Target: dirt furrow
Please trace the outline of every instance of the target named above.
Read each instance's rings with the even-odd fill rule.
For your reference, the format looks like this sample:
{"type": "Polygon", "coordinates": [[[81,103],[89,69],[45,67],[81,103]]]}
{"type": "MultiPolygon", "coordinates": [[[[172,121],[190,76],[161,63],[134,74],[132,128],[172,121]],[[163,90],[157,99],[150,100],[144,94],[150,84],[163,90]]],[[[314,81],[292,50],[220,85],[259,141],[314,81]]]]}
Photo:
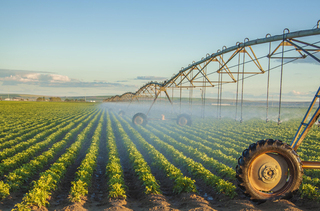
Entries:
{"type": "Polygon", "coordinates": [[[106,116],[104,116],[100,140],[99,150],[99,154],[97,158],[97,164],[96,169],[93,174],[92,183],[90,187],[89,188],[88,199],[87,203],[94,203],[92,202],[104,203],[107,199],[107,183],[105,173],[106,173],[107,155],[106,150],[107,152],[106,145],[107,138],[106,133],[106,116]]]}

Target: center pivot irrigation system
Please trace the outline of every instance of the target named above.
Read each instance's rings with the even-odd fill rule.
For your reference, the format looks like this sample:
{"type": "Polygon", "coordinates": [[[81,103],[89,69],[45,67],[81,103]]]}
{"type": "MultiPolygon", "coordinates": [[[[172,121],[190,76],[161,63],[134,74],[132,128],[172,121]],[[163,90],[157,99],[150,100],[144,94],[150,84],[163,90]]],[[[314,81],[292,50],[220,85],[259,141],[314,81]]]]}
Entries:
{"type": "MultiPolygon", "coordinates": [[[[278,124],[280,124],[283,73],[284,65],[292,62],[298,59],[305,59],[310,57],[320,64],[320,59],[316,57],[320,49],[319,45],[320,41],[320,36],[319,20],[313,29],[291,32],[286,28],[281,35],[272,36],[268,33],[265,38],[250,41],[246,38],[244,42],[238,43],[234,46],[228,48],[224,47],[213,54],[208,54],[198,62],[194,62],[187,67],[182,69],[170,79],[162,83],[150,82],[141,87],[137,92],[133,93],[129,92],[119,96],[115,96],[105,100],[108,102],[121,102],[126,101],[131,103],[133,100],[148,99],[154,99],[146,115],[142,113],[138,113],[133,116],[133,124],[146,124],[149,111],[159,96],[161,92],[164,92],[167,99],[173,104],[167,90],[170,89],[180,89],[180,112],[181,110],[181,97],[182,89],[189,89],[189,95],[192,100],[192,90],[195,88],[201,88],[201,98],[204,107],[205,103],[205,91],[207,87],[218,87],[218,103],[217,116],[221,117],[221,102],[223,85],[227,83],[236,83],[236,107],[235,118],[237,121],[238,109],[238,104],[240,104],[240,123],[242,120],[242,115],[244,84],[244,79],[251,77],[255,75],[267,73],[267,91],[266,120],[268,123],[268,111],[270,80],[270,71],[276,69],[280,69],[280,84],[279,107],[278,124]],[[258,49],[263,56],[258,57],[254,51],[252,46],[263,46],[258,49]],[[209,64],[216,64],[213,71],[208,71],[209,64]],[[272,67],[270,60],[277,59],[278,63],[272,67]],[[262,61],[264,58],[267,68],[263,68],[262,61]],[[263,49],[268,52],[264,53],[263,49]],[[212,78],[216,75],[216,79],[212,78]],[[277,46],[272,48],[273,45],[277,46]]],[[[303,169],[320,169],[320,162],[310,161],[300,161],[297,150],[310,129],[320,116],[320,86],[290,145],[278,140],[268,139],[259,141],[250,145],[242,154],[238,161],[236,168],[236,175],[239,187],[243,192],[247,196],[252,200],[262,201],[288,197],[298,190],[302,182],[303,169]],[[315,107],[317,99],[319,102],[319,107],[315,107]],[[310,115],[314,110],[314,114],[310,115]]],[[[177,119],[177,123],[181,125],[191,125],[191,117],[185,114],[180,114],[177,119]]]]}
{"type": "MultiPolygon", "coordinates": [[[[148,120],[155,120],[147,118],[151,109],[162,92],[171,104],[173,109],[173,94],[176,90],[180,91],[180,115],[176,118],[171,118],[181,125],[191,125],[191,117],[187,114],[181,114],[181,105],[182,91],[185,90],[189,91],[189,105],[192,106],[193,90],[200,89],[201,95],[201,116],[204,117],[206,101],[206,89],[211,87],[217,87],[217,117],[221,119],[221,112],[223,89],[224,85],[232,83],[236,84],[235,89],[235,119],[243,122],[244,84],[245,79],[261,74],[267,74],[266,101],[266,121],[269,121],[268,115],[270,80],[270,72],[277,69],[280,70],[279,110],[278,117],[278,125],[281,121],[282,84],[283,78],[284,66],[299,59],[311,58],[320,63],[320,59],[316,56],[320,50],[319,46],[320,40],[319,36],[320,32],[319,24],[320,19],[313,29],[291,32],[287,28],[283,30],[283,34],[272,36],[268,34],[263,38],[254,40],[244,39],[244,42],[237,42],[236,45],[228,48],[224,46],[215,53],[208,54],[199,61],[188,65],[170,78],[162,83],[152,81],[144,85],[135,92],[129,92],[106,99],[105,102],[129,102],[129,106],[134,101],[139,101],[153,100],[146,114],[142,113],[138,113],[134,115],[132,120],[134,124],[140,124],[145,125],[148,120]],[[172,97],[168,96],[170,88],[172,92],[172,97]],[[275,60],[272,64],[271,60],[275,60]]],[[[122,110],[120,114],[125,113],[122,110]]],[[[161,119],[166,120],[163,116],[161,119]]]]}

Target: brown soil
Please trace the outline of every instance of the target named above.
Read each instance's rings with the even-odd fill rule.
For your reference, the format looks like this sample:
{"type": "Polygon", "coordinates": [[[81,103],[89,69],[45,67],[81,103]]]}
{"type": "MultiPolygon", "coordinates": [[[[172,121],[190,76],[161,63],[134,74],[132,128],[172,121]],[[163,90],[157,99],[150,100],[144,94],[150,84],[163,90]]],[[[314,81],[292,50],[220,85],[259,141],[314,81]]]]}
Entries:
{"type": "MultiPolygon", "coordinates": [[[[107,197],[107,192],[104,190],[107,190],[107,183],[105,173],[106,173],[107,157],[107,152],[106,154],[107,149],[106,142],[107,138],[105,129],[102,129],[101,133],[99,149],[99,153],[97,159],[97,165],[94,172],[93,173],[91,184],[89,187],[88,194],[88,198],[97,202],[101,202],[102,201],[107,197]]],[[[104,116],[104,120],[103,123],[102,128],[106,128],[106,116],[104,116]]]]}
{"type": "MultiPolygon", "coordinates": [[[[294,203],[292,201],[284,200],[270,201],[260,204],[255,204],[250,201],[243,199],[237,199],[231,200],[224,198],[217,202],[208,200],[196,194],[182,194],[180,195],[169,198],[163,195],[156,195],[144,196],[139,199],[106,199],[103,201],[98,202],[94,200],[90,200],[84,197],[82,203],[76,203],[53,205],[47,208],[44,207],[40,208],[33,208],[33,210],[42,211],[96,211],[117,211],[138,210],[144,211],[148,210],[153,211],[173,211],[177,210],[188,211],[186,210],[195,211],[205,211],[209,210],[230,211],[236,210],[249,211],[274,211],[278,210],[293,211],[308,210],[312,211],[319,210],[319,203],[302,200],[299,200],[294,203]]],[[[9,200],[0,202],[0,211],[7,211],[12,210],[5,204],[9,200]]]]}

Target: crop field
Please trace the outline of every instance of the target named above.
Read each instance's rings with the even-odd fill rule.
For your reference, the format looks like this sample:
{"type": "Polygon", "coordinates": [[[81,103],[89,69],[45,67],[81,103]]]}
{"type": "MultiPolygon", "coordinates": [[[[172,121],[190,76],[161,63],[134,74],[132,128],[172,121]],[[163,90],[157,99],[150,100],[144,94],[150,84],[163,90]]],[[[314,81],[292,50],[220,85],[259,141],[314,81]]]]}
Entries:
{"type": "MultiPolygon", "coordinates": [[[[257,204],[247,200],[237,187],[235,168],[242,153],[250,144],[266,138],[278,139],[290,144],[302,118],[295,118],[285,121],[279,125],[275,122],[266,122],[260,119],[253,118],[240,123],[228,118],[219,119],[194,117],[192,126],[178,126],[175,121],[150,121],[145,127],[132,125],[130,115],[119,116],[116,109],[110,109],[110,104],[29,102],[0,102],[0,199],[0,210],[201,210],[285,210],[317,210],[320,199],[320,170],[304,170],[303,182],[297,194],[290,200],[281,200],[257,204]]],[[[301,160],[320,161],[320,148],[318,144],[320,137],[320,128],[315,124],[298,150],[301,160]]]]}

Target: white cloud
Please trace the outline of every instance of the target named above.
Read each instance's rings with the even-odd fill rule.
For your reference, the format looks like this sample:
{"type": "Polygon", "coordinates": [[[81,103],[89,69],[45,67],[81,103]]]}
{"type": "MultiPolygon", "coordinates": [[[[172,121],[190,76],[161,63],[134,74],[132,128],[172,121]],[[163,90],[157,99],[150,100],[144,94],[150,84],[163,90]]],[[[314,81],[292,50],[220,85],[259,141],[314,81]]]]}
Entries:
{"type": "Polygon", "coordinates": [[[54,74],[45,72],[28,71],[18,70],[6,70],[0,69],[0,81],[3,81],[2,85],[6,85],[17,86],[22,84],[25,85],[34,85],[42,87],[100,87],[136,87],[131,85],[125,85],[117,82],[117,83],[108,82],[104,80],[95,80],[91,82],[89,81],[81,81],[77,79],[70,78],[65,75],[54,74]]]}
{"type": "Polygon", "coordinates": [[[25,75],[12,75],[5,77],[0,78],[0,81],[17,82],[25,83],[29,82],[33,82],[38,81],[38,75],[36,74],[29,74],[25,75]]]}
{"type": "Polygon", "coordinates": [[[49,81],[51,82],[70,82],[71,80],[68,76],[53,74],[48,75],[53,79],[51,80],[49,81]]]}
{"type": "Polygon", "coordinates": [[[292,92],[293,95],[303,95],[304,96],[312,94],[307,92],[302,92],[294,90],[292,92]]]}
{"type": "Polygon", "coordinates": [[[30,80],[35,80],[35,81],[39,79],[40,74],[38,73],[29,73],[31,74],[26,74],[25,77],[30,80]]]}

